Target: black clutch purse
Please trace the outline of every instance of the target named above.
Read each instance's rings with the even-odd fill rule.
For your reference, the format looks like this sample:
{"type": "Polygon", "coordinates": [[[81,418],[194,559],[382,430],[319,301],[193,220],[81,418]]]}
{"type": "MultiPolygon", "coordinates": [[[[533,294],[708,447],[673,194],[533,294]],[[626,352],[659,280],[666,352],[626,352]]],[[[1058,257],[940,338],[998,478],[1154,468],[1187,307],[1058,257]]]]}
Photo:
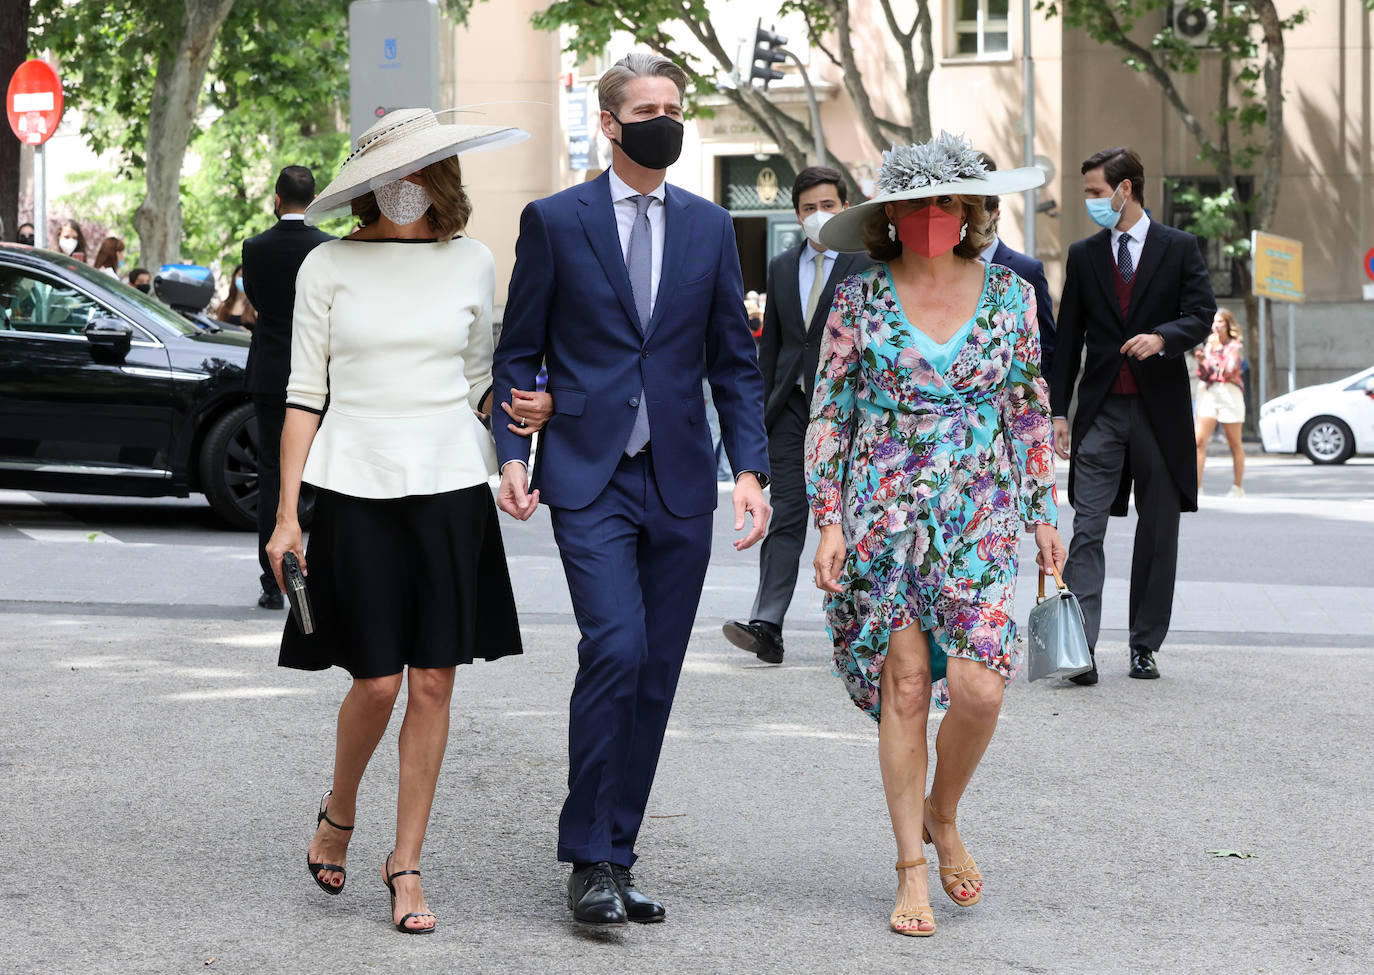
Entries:
{"type": "Polygon", "coordinates": [[[290,604],[292,615],[300,632],[306,635],[313,634],[315,627],[315,623],[304,576],[296,556],[293,552],[286,552],[282,559],[283,575],[286,585],[286,594],[290,604]]]}

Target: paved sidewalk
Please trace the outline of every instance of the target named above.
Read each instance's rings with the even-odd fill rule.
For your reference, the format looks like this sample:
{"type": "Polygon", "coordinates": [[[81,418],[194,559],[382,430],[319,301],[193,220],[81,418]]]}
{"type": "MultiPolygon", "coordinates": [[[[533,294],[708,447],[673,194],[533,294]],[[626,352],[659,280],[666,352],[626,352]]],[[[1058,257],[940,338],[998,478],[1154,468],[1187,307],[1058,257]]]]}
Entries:
{"type": "Polygon", "coordinates": [[[420,939],[393,932],[377,870],[389,847],[387,791],[395,777],[394,724],[365,780],[345,894],[328,899],[308,879],[303,855],[330,760],[330,727],[347,678],[274,668],[278,623],[9,614],[0,640],[0,814],[8,865],[0,923],[0,973],[604,972],[1296,973],[1363,975],[1374,968],[1368,933],[1374,920],[1367,798],[1374,790],[1365,741],[1374,722],[1374,680],[1367,643],[1307,647],[1194,643],[1168,656],[1163,681],[1128,681],[1122,644],[1102,648],[1103,683],[1094,689],[1017,684],[1009,693],[1000,729],[960,811],[965,836],[988,878],[984,903],[965,911],[936,894],[937,937],[916,941],[887,932],[895,857],[878,776],[873,724],[848,703],[819,633],[794,636],[783,668],[763,668],[700,626],[691,649],[641,848],[640,883],[668,903],[668,923],[609,935],[584,934],[568,923],[552,846],[565,769],[564,738],[575,634],[569,625],[529,624],[526,657],[462,669],[424,869],[439,932],[420,939]],[[1255,859],[1215,859],[1207,849],[1253,852],[1255,859]]]}

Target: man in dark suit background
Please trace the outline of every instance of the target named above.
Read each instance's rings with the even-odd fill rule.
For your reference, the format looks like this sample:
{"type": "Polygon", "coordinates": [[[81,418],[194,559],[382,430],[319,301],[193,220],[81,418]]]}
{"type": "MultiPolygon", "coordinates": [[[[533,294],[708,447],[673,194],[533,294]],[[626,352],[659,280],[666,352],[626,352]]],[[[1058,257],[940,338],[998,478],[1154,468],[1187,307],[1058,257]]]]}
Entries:
{"type": "Polygon", "coordinates": [[[274,529],[280,483],[280,440],[285,411],[285,398],[290,369],[292,322],[297,271],[310,250],[333,237],[304,223],[304,212],[315,197],[315,180],[309,168],[289,165],[280,172],[274,188],[274,214],[279,220],[273,227],[243,242],[241,259],[245,294],[258,313],[245,372],[245,382],[255,406],[258,435],[258,507],[259,559],[261,568],[259,606],[268,609],[283,609],[283,600],[264,548],[274,529]]]}
{"type": "MultiPolygon", "coordinates": [[[[1125,515],[1133,484],[1138,518],[1133,547],[1129,618],[1130,677],[1148,679],[1160,676],[1154,656],[1167,634],[1172,611],[1180,512],[1197,510],[1196,463],[1189,378],[1182,355],[1207,337],[1216,308],[1208,271],[1194,236],[1155,222],[1144,211],[1144,167],[1138,155],[1127,147],[1103,150],[1083,162],[1085,203],[1093,220],[1105,229],[1070,246],[1058,321],[1059,346],[1050,387],[1057,454],[1070,459],[1069,496],[1075,512],[1073,537],[1063,577],[1082,607],[1089,646],[1095,649],[1101,623],[1101,595],[1105,577],[1104,538],[1109,515],[1125,515]],[[1077,406],[1071,436],[1067,415],[1077,385],[1077,406]],[[1081,383],[1079,362],[1086,347],[1081,383]]],[[[1097,667],[1074,679],[1077,684],[1096,684],[1097,667]]]]}
{"type": "MultiPolygon", "coordinates": [[[[984,203],[985,209],[991,218],[992,242],[980,255],[986,263],[1006,267],[1033,286],[1037,304],[1037,317],[1041,351],[1041,372],[1047,382],[1051,373],[1056,335],[1053,305],[1042,261],[1006,246],[997,233],[1000,216],[1000,196],[987,196],[984,203]]],[[[987,153],[979,153],[989,171],[995,171],[997,167],[995,162],[987,153]]]]}
{"type": "Polygon", "coordinates": [[[764,318],[758,358],[763,377],[773,513],[769,532],[760,550],[760,579],[749,621],[732,620],[722,627],[727,640],[770,664],[781,664],[784,653],[782,624],[794,593],[810,512],[805,490],[804,446],[822,333],[837,286],[848,277],[869,267],[871,262],[864,254],[839,254],[818,244],[820,227],[834,214],[848,206],[843,175],[829,167],[807,167],[796,177],[792,191],[794,209],[807,237],[773,259],[768,270],[764,318]]]}
{"type": "Polygon", "coordinates": [[[700,381],[707,376],[736,482],[733,499],[736,531],[752,516],[753,530],[734,547],[746,549],[765,534],[769,508],[763,494],[768,468],[760,373],[744,307],[738,254],[730,215],[720,207],[666,182],[666,170],[681,154],[686,73],[659,55],[635,53],[608,69],[598,85],[601,131],[613,147],[612,167],[596,179],[530,204],[523,212],[502,332],[492,365],[495,389],[531,389],[541,364],[546,364],[554,414],[541,434],[532,485],[527,470],[531,442],[497,423],[494,430],[502,477],[497,504],[520,521],[531,517],[541,497],[548,505],[581,636],[569,717],[569,791],[559,820],[558,859],[572,864],[567,903],[577,921],[601,926],[662,921],[666,910],[636,889],[630,870],[709,561],[717,489],[715,460],[700,381]]]}

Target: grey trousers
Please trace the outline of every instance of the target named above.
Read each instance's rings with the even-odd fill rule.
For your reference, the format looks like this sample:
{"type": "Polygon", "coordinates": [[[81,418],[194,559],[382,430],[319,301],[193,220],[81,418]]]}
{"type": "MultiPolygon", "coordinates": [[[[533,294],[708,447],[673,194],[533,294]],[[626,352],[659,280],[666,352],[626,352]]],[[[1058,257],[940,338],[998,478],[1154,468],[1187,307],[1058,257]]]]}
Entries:
{"type": "Polygon", "coordinates": [[[1088,644],[1095,649],[1100,631],[1102,591],[1105,578],[1104,540],[1111,506],[1119,488],[1122,468],[1129,458],[1138,518],[1133,547],[1129,607],[1129,644],[1132,650],[1158,651],[1166,636],[1171,618],[1176,572],[1180,506],[1180,494],[1167,469],[1152,428],[1137,395],[1110,394],[1077,448],[1074,472],[1075,486],[1073,535],[1064,574],[1066,584],[1077,596],[1084,615],[1088,644]]]}
{"type": "Polygon", "coordinates": [[[750,620],[763,620],[781,627],[795,590],[799,571],[799,559],[804,549],[810,508],[805,490],[804,445],[808,416],[807,402],[803,391],[798,387],[791,392],[783,409],[769,430],[770,496],[772,511],[768,533],[760,548],[760,580],[750,620]]]}

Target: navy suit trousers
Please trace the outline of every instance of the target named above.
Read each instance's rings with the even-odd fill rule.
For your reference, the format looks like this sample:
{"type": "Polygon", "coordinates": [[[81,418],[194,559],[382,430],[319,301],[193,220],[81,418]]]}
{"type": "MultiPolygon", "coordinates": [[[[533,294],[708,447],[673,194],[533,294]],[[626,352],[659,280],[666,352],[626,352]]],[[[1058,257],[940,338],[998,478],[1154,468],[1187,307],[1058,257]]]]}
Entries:
{"type": "Polygon", "coordinates": [[[552,522],[582,638],[579,645],[579,668],[569,708],[569,794],[560,817],[558,859],[568,862],[610,861],[628,867],[635,861],[634,845],[643,819],[709,560],[712,535],[712,513],[683,518],[671,514],[662,501],[647,452],[633,458],[622,458],[607,486],[589,506],[579,509],[551,508],[552,522]]]}

